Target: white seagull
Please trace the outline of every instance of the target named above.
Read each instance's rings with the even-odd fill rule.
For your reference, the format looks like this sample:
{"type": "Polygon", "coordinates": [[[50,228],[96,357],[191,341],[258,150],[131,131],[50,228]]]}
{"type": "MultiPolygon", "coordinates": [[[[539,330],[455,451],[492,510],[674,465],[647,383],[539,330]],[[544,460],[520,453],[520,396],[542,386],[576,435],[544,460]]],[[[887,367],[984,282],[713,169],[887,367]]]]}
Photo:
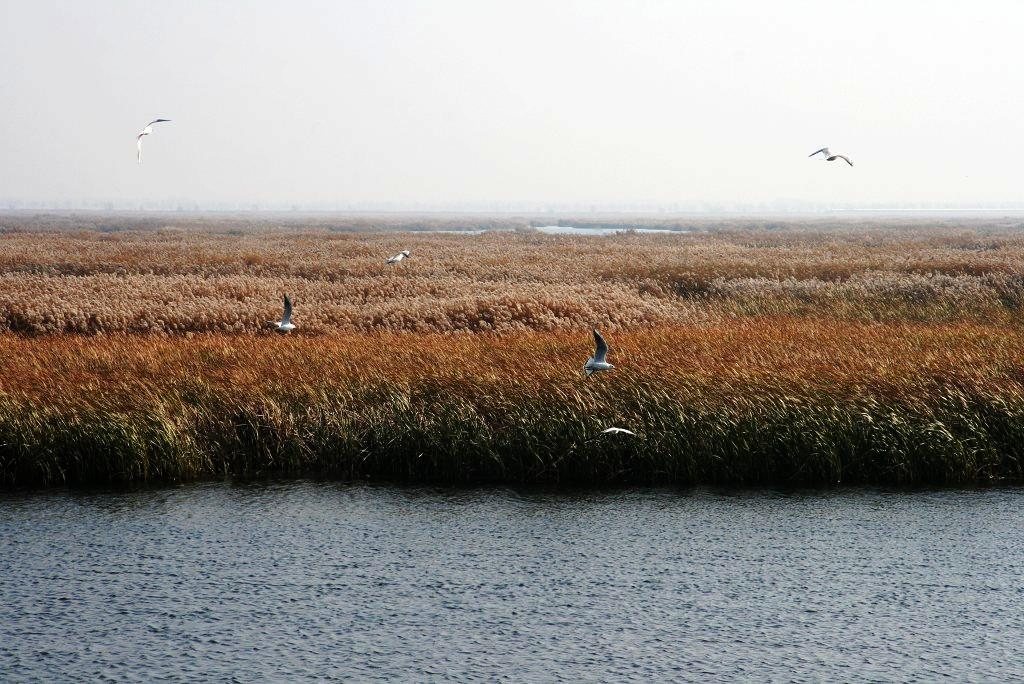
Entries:
{"type": "Polygon", "coordinates": [[[593,335],[595,340],[596,348],[594,356],[589,358],[583,368],[586,377],[598,372],[613,369],[614,365],[606,362],[606,356],[609,350],[608,346],[599,332],[594,328],[593,335]]]}
{"type": "Polygon", "coordinates": [[[410,257],[410,250],[405,250],[401,252],[388,258],[386,262],[388,264],[396,264],[409,257],[410,257]]]}
{"type": "Polygon", "coordinates": [[[826,161],[833,161],[837,159],[841,159],[847,162],[851,166],[853,166],[852,160],[842,154],[831,154],[828,147],[824,147],[812,153],[809,157],[813,157],[818,154],[822,154],[825,158],[826,161]]]}
{"type": "Polygon", "coordinates": [[[153,133],[153,125],[162,122],[169,122],[172,120],[159,118],[148,123],[144,129],[137,135],[137,155],[138,163],[142,164],[142,138],[153,133]]]}
{"type": "Polygon", "coordinates": [[[624,428],[614,427],[610,427],[601,431],[600,434],[604,435],[607,434],[621,434],[631,436],[636,436],[636,433],[624,428]]]}
{"type": "Polygon", "coordinates": [[[297,327],[291,322],[292,312],[292,304],[290,299],[286,294],[284,297],[284,306],[282,319],[279,321],[271,321],[270,323],[275,326],[278,332],[287,333],[295,329],[297,327]]]}
{"type": "Polygon", "coordinates": [[[592,437],[584,441],[584,444],[593,442],[599,440],[606,435],[622,435],[634,437],[638,437],[636,433],[624,428],[614,427],[609,427],[601,431],[592,437]]]}

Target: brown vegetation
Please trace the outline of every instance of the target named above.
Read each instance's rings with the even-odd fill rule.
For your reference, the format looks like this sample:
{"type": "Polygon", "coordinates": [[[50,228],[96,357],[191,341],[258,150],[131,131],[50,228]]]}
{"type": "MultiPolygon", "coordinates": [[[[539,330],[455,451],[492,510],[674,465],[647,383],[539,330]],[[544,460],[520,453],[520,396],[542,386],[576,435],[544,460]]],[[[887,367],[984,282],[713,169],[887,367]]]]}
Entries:
{"type": "Polygon", "coordinates": [[[1019,479],[1024,446],[1024,370],[1017,358],[1022,332],[978,325],[864,324],[776,318],[624,331],[611,338],[617,370],[585,381],[579,369],[591,349],[587,335],[573,332],[497,334],[382,333],[258,338],[220,335],[0,338],[0,354],[11,360],[0,384],[0,478],[8,484],[108,482],[235,476],[317,476],[439,482],[716,483],[972,483],[1019,479]],[[641,437],[597,437],[609,425],[634,429],[641,437]]]}
{"type": "Polygon", "coordinates": [[[471,235],[264,230],[236,234],[193,231],[15,231],[0,235],[0,326],[12,332],[0,336],[0,481],[9,485],[244,476],[296,475],[454,482],[491,482],[971,483],[1020,479],[1024,454],[1024,365],[1017,356],[1024,337],[1019,311],[1024,293],[1024,234],[1010,227],[816,227],[800,224],[779,230],[709,226],[690,234],[559,237],[525,231],[471,235]],[[586,381],[579,370],[591,351],[590,325],[606,330],[617,370],[586,381]],[[265,330],[286,291],[295,298],[298,333],[284,338],[265,330]],[[595,438],[601,428],[613,425],[634,429],[640,439],[595,438]],[[382,262],[400,249],[411,249],[413,258],[393,268],[382,262]]]}
{"type": "Polygon", "coordinates": [[[862,321],[967,321],[1015,325],[1024,296],[1024,234],[1013,228],[890,229],[840,227],[823,230],[799,224],[785,230],[710,229],[684,234],[623,234],[607,237],[551,236],[528,232],[491,232],[480,235],[307,232],[262,230],[235,234],[189,230],[8,232],[0,235],[0,329],[26,333],[163,332],[257,332],[277,316],[281,294],[288,292],[296,302],[296,321],[304,334],[383,330],[436,331],[492,331],[580,329],[594,324],[614,330],[644,326],[689,324],[749,316],[793,316],[862,321]],[[412,249],[413,258],[396,267],[385,267],[385,257],[402,249],[412,249]]]}

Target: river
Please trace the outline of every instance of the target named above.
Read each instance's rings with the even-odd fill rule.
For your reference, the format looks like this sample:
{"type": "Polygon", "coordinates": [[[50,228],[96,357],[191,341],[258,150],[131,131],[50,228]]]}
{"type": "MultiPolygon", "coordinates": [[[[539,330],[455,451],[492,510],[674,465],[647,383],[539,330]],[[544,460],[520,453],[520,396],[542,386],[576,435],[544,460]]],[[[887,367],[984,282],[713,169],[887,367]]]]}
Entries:
{"type": "Polygon", "coordinates": [[[868,680],[1010,680],[1024,676],[1024,490],[893,492],[854,489],[817,492],[666,490],[579,492],[398,488],[302,482],[258,485],[206,484],[139,491],[0,493],[0,671],[5,681],[72,679],[150,681],[338,679],[563,681],[868,680]]]}

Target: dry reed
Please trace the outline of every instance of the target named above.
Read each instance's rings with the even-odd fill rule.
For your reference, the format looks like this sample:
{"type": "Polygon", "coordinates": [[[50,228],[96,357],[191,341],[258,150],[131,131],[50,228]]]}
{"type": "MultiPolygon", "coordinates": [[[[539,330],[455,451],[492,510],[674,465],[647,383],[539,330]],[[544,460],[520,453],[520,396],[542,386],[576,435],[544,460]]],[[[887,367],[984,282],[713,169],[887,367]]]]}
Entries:
{"type": "Polygon", "coordinates": [[[253,232],[14,230],[0,235],[0,345],[0,483],[9,486],[174,480],[214,477],[312,476],[442,482],[719,483],[978,483],[1020,479],[1024,429],[1024,368],[1017,358],[1024,332],[1018,318],[1024,295],[1024,241],[1016,228],[821,229],[799,224],[779,230],[717,227],[690,234],[555,238],[526,231],[466,236],[261,229],[253,232]],[[579,370],[590,351],[589,329],[594,324],[608,331],[617,370],[585,382],[579,370]],[[284,291],[294,295],[299,334],[283,338],[264,331],[284,291]],[[611,424],[637,430],[638,439],[595,437],[611,424]],[[394,269],[383,266],[385,255],[408,247],[414,258],[394,269]]]}

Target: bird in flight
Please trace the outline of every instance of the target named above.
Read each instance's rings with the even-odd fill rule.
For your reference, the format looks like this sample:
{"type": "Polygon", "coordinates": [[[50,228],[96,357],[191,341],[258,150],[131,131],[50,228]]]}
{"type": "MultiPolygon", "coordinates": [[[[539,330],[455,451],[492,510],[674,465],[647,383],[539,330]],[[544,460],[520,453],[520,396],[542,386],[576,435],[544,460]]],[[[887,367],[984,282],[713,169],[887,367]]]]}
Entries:
{"type": "Polygon", "coordinates": [[[628,429],[617,427],[609,427],[601,431],[583,442],[583,444],[588,444],[596,441],[607,435],[621,435],[625,436],[638,437],[636,433],[628,429]]]}
{"type": "Polygon", "coordinates": [[[401,252],[388,258],[386,262],[388,264],[395,264],[400,262],[405,259],[410,257],[410,250],[405,250],[401,252]]]}
{"type": "Polygon", "coordinates": [[[605,361],[609,349],[607,344],[604,339],[598,331],[594,328],[593,333],[596,347],[594,356],[589,358],[583,368],[586,377],[598,372],[613,369],[614,365],[605,361]]]}
{"type": "Polygon", "coordinates": [[[172,120],[159,118],[148,123],[142,131],[137,136],[137,155],[138,163],[142,164],[142,141],[143,137],[152,134],[153,130],[153,125],[162,122],[169,122],[172,120]]]}
{"type": "Polygon", "coordinates": [[[844,160],[852,167],[853,165],[852,161],[847,157],[843,155],[830,153],[828,146],[813,152],[809,157],[813,157],[816,155],[821,154],[825,157],[826,161],[833,161],[838,158],[844,160]]]}
{"type": "Polygon", "coordinates": [[[297,327],[291,322],[292,312],[292,303],[288,295],[284,295],[284,306],[282,319],[279,321],[272,321],[271,324],[275,326],[278,332],[287,333],[295,329],[297,327]]]}
{"type": "Polygon", "coordinates": [[[636,433],[624,428],[614,427],[610,427],[601,431],[600,434],[604,435],[609,434],[613,434],[617,435],[619,434],[631,436],[636,436],[636,433]]]}

